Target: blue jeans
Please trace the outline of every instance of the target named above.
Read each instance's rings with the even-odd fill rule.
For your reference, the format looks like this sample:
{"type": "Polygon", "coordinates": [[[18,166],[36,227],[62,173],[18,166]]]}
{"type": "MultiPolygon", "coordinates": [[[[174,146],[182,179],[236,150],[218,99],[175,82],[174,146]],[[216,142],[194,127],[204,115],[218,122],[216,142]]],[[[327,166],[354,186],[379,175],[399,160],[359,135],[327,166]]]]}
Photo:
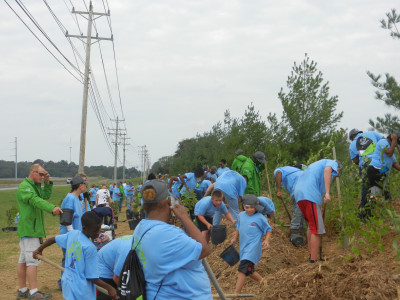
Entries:
{"type": "Polygon", "coordinates": [[[292,202],[292,218],[290,228],[292,230],[299,230],[304,228],[304,217],[301,211],[294,198],[294,197],[291,198],[292,202]]]}
{"type": "Polygon", "coordinates": [[[133,195],[128,195],[126,196],[127,202],[127,209],[129,210],[131,209],[131,205],[133,201],[133,195]]]}
{"type": "MultiPolygon", "coordinates": [[[[226,202],[229,207],[229,209],[228,209],[232,216],[234,220],[238,220],[239,208],[238,203],[238,199],[233,198],[223,192],[224,198],[226,202]]],[[[216,211],[213,217],[213,226],[218,225],[220,224],[222,212],[216,211]]]]}

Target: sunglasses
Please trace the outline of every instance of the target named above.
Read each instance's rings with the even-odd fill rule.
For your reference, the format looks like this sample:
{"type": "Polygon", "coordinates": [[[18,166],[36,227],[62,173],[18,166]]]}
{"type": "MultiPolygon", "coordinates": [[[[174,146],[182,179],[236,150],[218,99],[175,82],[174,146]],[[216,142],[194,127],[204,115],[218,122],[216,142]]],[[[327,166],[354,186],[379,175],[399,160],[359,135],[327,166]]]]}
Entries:
{"type": "Polygon", "coordinates": [[[46,173],[41,173],[37,171],[33,171],[38,174],[40,174],[38,175],[42,177],[46,176],[46,173]]]}

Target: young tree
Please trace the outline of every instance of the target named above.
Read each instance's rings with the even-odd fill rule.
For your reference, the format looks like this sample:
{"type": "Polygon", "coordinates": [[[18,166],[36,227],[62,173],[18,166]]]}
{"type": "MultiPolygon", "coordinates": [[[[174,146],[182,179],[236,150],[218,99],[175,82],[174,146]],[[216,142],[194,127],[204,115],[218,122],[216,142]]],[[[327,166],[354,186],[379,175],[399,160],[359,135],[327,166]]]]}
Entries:
{"type": "MultiPolygon", "coordinates": [[[[400,87],[394,77],[387,73],[385,75],[385,80],[381,80],[381,75],[375,75],[369,71],[366,72],[371,79],[372,85],[377,88],[375,95],[376,99],[382,101],[387,105],[396,109],[400,109],[400,87]]],[[[394,129],[400,130],[400,119],[396,116],[387,113],[384,117],[377,117],[376,122],[370,119],[369,122],[372,128],[382,133],[387,133],[394,129]]],[[[386,14],[387,19],[381,19],[381,27],[390,31],[390,36],[395,39],[400,39],[400,32],[396,24],[400,24],[400,15],[397,14],[395,8],[386,14]]]]}
{"type": "Polygon", "coordinates": [[[282,88],[278,95],[283,107],[283,111],[282,120],[278,126],[275,115],[271,115],[267,118],[273,126],[280,131],[274,135],[281,139],[276,141],[281,147],[290,153],[293,159],[301,161],[306,159],[310,153],[315,152],[321,147],[322,143],[327,142],[331,136],[335,131],[335,126],[343,116],[343,112],[335,113],[338,97],[329,95],[329,89],[328,82],[324,83],[322,72],[317,71],[317,62],[311,61],[306,53],[304,59],[299,65],[295,62],[290,76],[288,77],[287,84],[289,90],[286,94],[282,88]]]}

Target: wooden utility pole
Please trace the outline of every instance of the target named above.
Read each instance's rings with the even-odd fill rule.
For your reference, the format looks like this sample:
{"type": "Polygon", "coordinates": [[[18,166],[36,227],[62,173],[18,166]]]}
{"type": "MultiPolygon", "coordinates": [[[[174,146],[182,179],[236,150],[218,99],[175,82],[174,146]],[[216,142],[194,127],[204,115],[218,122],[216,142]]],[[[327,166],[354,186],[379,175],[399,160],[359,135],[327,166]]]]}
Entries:
{"type": "Polygon", "coordinates": [[[82,39],[86,38],[86,59],[85,63],[84,84],[83,95],[81,128],[80,147],[79,164],[78,173],[84,173],[85,157],[86,135],[87,114],[88,92],[89,83],[90,67],[90,52],[92,41],[92,39],[99,40],[113,40],[113,37],[109,38],[93,37],[91,36],[92,30],[93,16],[110,16],[109,10],[107,13],[99,13],[93,12],[92,2],[90,0],[89,7],[89,11],[77,11],[73,8],[71,13],[79,14],[88,20],[87,36],[79,35],[70,35],[66,31],[66,37],[74,37],[82,39]],[[89,17],[85,17],[86,14],[89,17]]]}

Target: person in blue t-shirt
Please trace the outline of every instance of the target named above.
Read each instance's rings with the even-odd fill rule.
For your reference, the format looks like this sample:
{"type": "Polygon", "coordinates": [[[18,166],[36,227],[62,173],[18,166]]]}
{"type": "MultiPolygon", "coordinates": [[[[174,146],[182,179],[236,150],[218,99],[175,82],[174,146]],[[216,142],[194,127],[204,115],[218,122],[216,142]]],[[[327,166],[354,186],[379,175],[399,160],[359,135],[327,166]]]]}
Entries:
{"type": "Polygon", "coordinates": [[[226,159],[221,159],[221,160],[219,164],[220,167],[218,169],[216,173],[217,177],[219,177],[225,172],[230,170],[230,168],[226,166],[226,159]]]}
{"type": "Polygon", "coordinates": [[[272,229],[267,220],[261,213],[265,209],[260,204],[257,196],[250,194],[243,195],[244,210],[246,211],[241,212],[237,221],[235,234],[231,242],[233,245],[239,237],[239,243],[240,263],[238,269],[238,277],[235,289],[235,294],[240,294],[242,288],[245,282],[247,276],[256,281],[261,283],[263,279],[259,273],[255,271],[254,265],[257,265],[261,257],[262,249],[266,249],[270,247],[269,243],[271,235],[272,229]],[[264,241],[262,241],[263,234],[265,237],[264,241]]]}
{"type": "Polygon", "coordinates": [[[373,155],[376,146],[379,141],[384,138],[381,134],[372,131],[368,131],[364,132],[354,128],[349,133],[349,138],[351,142],[349,147],[350,157],[354,164],[358,165],[359,169],[359,175],[362,181],[360,206],[363,207],[363,204],[367,203],[368,183],[367,170],[373,155]]]}
{"type": "Polygon", "coordinates": [[[210,181],[215,179],[211,178],[211,180],[203,179],[202,181],[198,182],[195,188],[194,189],[196,196],[197,200],[199,200],[203,198],[205,193],[210,185],[214,182],[210,181]]]}
{"type": "MultiPolygon", "coordinates": [[[[69,209],[73,210],[73,213],[70,225],[60,225],[59,230],[59,234],[65,234],[70,231],[75,230],[82,230],[81,218],[83,214],[82,209],[81,203],[79,197],[80,194],[86,191],[86,186],[87,182],[80,176],[76,176],[71,179],[71,192],[67,194],[63,201],[61,205],[61,209],[69,209]]],[[[62,267],[65,267],[65,250],[63,247],[62,250],[63,255],[62,262],[62,267]]],[[[60,291],[62,288],[61,283],[61,279],[57,281],[60,291]]],[[[63,272],[61,272],[62,277],[63,272]]]]}
{"type": "Polygon", "coordinates": [[[116,185],[117,184],[113,183],[109,185],[109,190],[111,198],[112,197],[114,189],[116,185]]]}
{"type": "MultiPolygon", "coordinates": [[[[122,268],[130,250],[132,249],[133,235],[125,235],[110,242],[103,247],[98,251],[98,264],[99,278],[103,281],[116,288],[118,283],[122,268]]],[[[102,293],[98,291],[96,300],[108,300],[109,296],[102,293]]]]}
{"type": "Polygon", "coordinates": [[[196,203],[194,211],[199,228],[203,235],[206,239],[208,244],[210,238],[210,234],[209,230],[212,226],[213,222],[213,216],[216,211],[219,211],[227,217],[234,225],[236,222],[232,217],[232,215],[228,211],[223,201],[223,193],[219,190],[214,190],[211,195],[203,198],[196,203]]]}
{"type": "Polygon", "coordinates": [[[274,174],[277,191],[277,197],[282,201],[284,201],[283,196],[281,190],[281,185],[289,193],[292,203],[292,215],[290,227],[290,235],[289,240],[297,247],[305,245],[305,238],[303,238],[304,226],[304,218],[302,213],[295,200],[294,195],[295,186],[296,186],[298,178],[302,175],[307,166],[302,164],[294,166],[288,166],[280,167],[274,170],[274,174]]]}
{"type": "Polygon", "coordinates": [[[205,179],[211,180],[212,177],[215,181],[218,177],[216,174],[217,170],[217,167],[216,166],[212,166],[209,170],[206,171],[206,174],[205,179]]]}
{"type": "Polygon", "coordinates": [[[118,182],[114,188],[113,189],[112,199],[114,203],[115,202],[117,201],[119,207],[120,199],[121,195],[122,195],[120,191],[120,185],[118,182]]]}
{"type": "Polygon", "coordinates": [[[126,198],[127,210],[130,210],[133,201],[133,197],[135,189],[132,182],[129,182],[125,187],[124,191],[126,196],[126,198]]]}
{"type": "Polygon", "coordinates": [[[331,183],[335,177],[339,175],[340,168],[339,167],[338,162],[330,159],[322,159],[309,165],[302,175],[299,178],[295,188],[294,194],[296,201],[302,212],[305,220],[308,224],[307,237],[309,254],[310,254],[309,262],[313,263],[317,261],[317,257],[322,234],[325,234],[325,230],[323,216],[321,210],[322,201],[325,205],[331,200],[330,195],[330,189],[331,183]]]}
{"type": "Polygon", "coordinates": [[[212,300],[211,286],[207,275],[202,264],[202,259],[208,255],[208,244],[199,230],[193,223],[187,212],[186,208],[181,205],[177,204],[172,207],[167,185],[161,181],[156,179],[144,184],[141,191],[143,200],[143,209],[148,213],[148,218],[141,221],[136,227],[133,235],[135,248],[142,266],[146,283],[146,293],[147,299],[165,299],[184,300],[189,299],[212,300]],[[186,231],[167,223],[171,216],[171,210],[179,220],[180,220],[186,231]]]}
{"type": "Polygon", "coordinates": [[[93,184],[91,188],[89,190],[90,200],[91,208],[93,209],[94,205],[95,207],[96,196],[98,189],[96,185],[97,184],[93,184]]]}
{"type": "MultiPolygon", "coordinates": [[[[368,180],[367,191],[373,187],[377,187],[384,192],[385,200],[390,202],[391,198],[389,186],[386,182],[386,178],[387,178],[392,168],[400,170],[400,166],[397,162],[395,151],[395,148],[398,143],[400,133],[396,132],[393,132],[385,138],[380,140],[377,144],[374,152],[369,166],[367,170],[367,176],[368,180]]],[[[359,206],[360,213],[359,214],[359,218],[363,219],[371,216],[371,206],[374,206],[374,197],[372,203],[370,200],[370,207],[366,207],[369,199],[362,199],[362,200],[359,206]]]]}
{"type": "Polygon", "coordinates": [[[97,257],[97,251],[91,239],[96,239],[99,235],[101,224],[101,220],[94,212],[90,211],[85,213],[81,218],[82,226],[82,231],[77,230],[73,230],[65,234],[60,235],[48,239],[37,249],[33,253],[33,257],[38,259],[37,255],[42,255],[42,251],[49,246],[55,243],[62,248],[67,249],[66,258],[65,270],[62,277],[62,290],[64,299],[73,300],[90,299],[94,300],[96,297],[95,284],[107,290],[111,298],[115,300],[117,299],[116,291],[113,287],[99,279],[97,257]]]}
{"type": "MultiPolygon", "coordinates": [[[[229,211],[232,215],[233,219],[237,220],[239,212],[239,206],[241,202],[242,197],[246,189],[247,182],[245,178],[241,175],[235,171],[228,171],[223,173],[220,177],[218,177],[217,181],[208,188],[205,195],[209,195],[213,189],[223,191],[224,199],[228,205],[229,211]]],[[[217,211],[214,215],[213,222],[214,226],[220,224],[221,217],[221,213],[217,211]]]]}

